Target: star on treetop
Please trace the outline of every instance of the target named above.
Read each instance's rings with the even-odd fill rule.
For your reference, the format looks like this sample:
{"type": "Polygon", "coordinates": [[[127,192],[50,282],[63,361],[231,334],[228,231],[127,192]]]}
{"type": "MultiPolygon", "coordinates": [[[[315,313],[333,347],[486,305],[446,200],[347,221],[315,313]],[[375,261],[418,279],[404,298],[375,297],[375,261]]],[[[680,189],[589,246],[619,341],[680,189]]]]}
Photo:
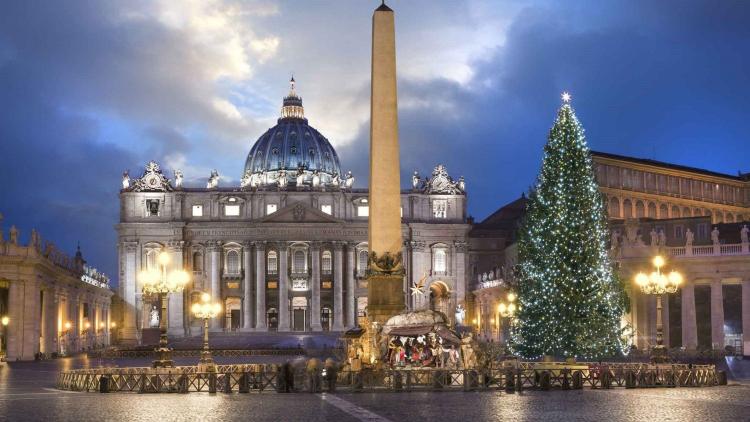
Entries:
{"type": "Polygon", "coordinates": [[[564,92],[563,92],[561,96],[562,100],[564,103],[568,103],[570,102],[572,97],[571,94],[566,91],[564,92]]]}

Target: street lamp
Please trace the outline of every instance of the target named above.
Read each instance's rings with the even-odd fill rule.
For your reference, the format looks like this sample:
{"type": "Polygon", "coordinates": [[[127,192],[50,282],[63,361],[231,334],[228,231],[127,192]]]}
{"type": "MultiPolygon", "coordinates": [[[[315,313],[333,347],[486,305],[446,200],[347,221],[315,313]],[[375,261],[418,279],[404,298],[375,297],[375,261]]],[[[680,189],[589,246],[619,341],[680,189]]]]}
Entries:
{"type": "Polygon", "coordinates": [[[214,364],[209,347],[209,319],[216,317],[220,313],[222,308],[220,303],[211,303],[211,296],[207,293],[203,293],[201,297],[201,302],[194,303],[191,308],[192,312],[196,317],[204,320],[204,328],[203,349],[201,353],[200,365],[205,367],[209,371],[214,369],[214,364]]]}
{"type": "MultiPolygon", "coordinates": [[[[508,292],[506,296],[507,302],[500,302],[497,309],[498,311],[498,321],[501,321],[498,325],[498,334],[501,333],[505,326],[500,318],[513,318],[517,309],[515,302],[517,296],[512,292],[508,292]]],[[[505,336],[503,332],[503,343],[507,343],[505,340],[505,336]]]]}
{"type": "Polygon", "coordinates": [[[70,321],[66,321],[63,325],[63,329],[60,334],[60,354],[62,355],[66,355],[67,353],[66,343],[67,343],[69,333],[72,326],[72,324],[70,321]]]}
{"type": "Polygon", "coordinates": [[[10,319],[7,315],[0,317],[0,325],[2,325],[2,336],[0,336],[0,355],[3,355],[6,350],[6,335],[7,327],[10,321],[10,319]]]}
{"type": "Polygon", "coordinates": [[[140,273],[139,278],[143,285],[142,290],[144,294],[158,294],[160,299],[162,312],[159,325],[160,331],[160,336],[159,347],[155,350],[158,358],[151,363],[154,368],[162,367],[166,368],[174,366],[171,356],[171,349],[168,348],[167,327],[167,297],[168,293],[180,292],[189,281],[189,277],[188,273],[182,270],[177,270],[167,273],[167,266],[170,261],[169,253],[161,252],[158,256],[157,262],[161,268],[160,270],[146,270],[140,273]]]}
{"type": "Polygon", "coordinates": [[[643,293],[649,295],[656,295],[657,307],[657,325],[656,345],[652,351],[652,361],[655,363],[661,363],[666,361],[668,357],[666,351],[663,341],[662,304],[662,295],[667,294],[675,293],[683,282],[683,278],[681,274],[675,271],[671,271],[667,276],[660,269],[665,265],[665,261],[663,257],[656,255],[652,262],[656,270],[648,274],[640,272],[635,276],[635,281],[643,293]]]}

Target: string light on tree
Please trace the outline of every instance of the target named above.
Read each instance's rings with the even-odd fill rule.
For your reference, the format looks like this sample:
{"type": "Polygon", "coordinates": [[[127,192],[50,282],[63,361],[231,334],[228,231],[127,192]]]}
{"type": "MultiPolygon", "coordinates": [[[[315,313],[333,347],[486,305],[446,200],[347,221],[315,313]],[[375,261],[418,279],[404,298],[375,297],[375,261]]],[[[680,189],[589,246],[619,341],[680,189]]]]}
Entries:
{"type": "Polygon", "coordinates": [[[528,358],[536,358],[546,355],[593,358],[612,355],[623,349],[621,318],[625,310],[627,298],[623,287],[613,271],[608,252],[608,232],[603,199],[595,181],[592,161],[582,128],[570,103],[572,97],[567,91],[561,94],[562,103],[554,125],[550,131],[541,170],[535,187],[529,196],[526,218],[519,232],[519,271],[517,320],[512,333],[514,351],[528,358]]]}

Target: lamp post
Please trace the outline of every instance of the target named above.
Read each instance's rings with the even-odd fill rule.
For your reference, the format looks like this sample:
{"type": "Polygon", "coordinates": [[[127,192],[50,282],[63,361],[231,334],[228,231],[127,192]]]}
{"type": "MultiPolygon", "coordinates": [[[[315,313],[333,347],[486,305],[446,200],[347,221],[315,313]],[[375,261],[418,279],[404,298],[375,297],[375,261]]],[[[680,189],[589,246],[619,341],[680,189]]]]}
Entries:
{"type": "Polygon", "coordinates": [[[68,337],[72,324],[70,321],[66,321],[63,325],[63,329],[60,334],[60,354],[64,356],[67,354],[67,343],[68,337]]]}
{"type": "Polygon", "coordinates": [[[159,320],[160,336],[159,347],[155,350],[157,354],[157,359],[153,361],[152,366],[155,368],[168,368],[174,366],[171,356],[171,349],[168,348],[167,327],[167,297],[168,293],[180,292],[189,281],[189,277],[188,273],[182,270],[177,270],[167,273],[167,266],[170,261],[169,253],[161,252],[158,257],[159,270],[146,270],[141,273],[139,278],[143,285],[142,290],[144,294],[158,294],[161,302],[161,316],[159,320]]]}
{"type": "MultiPolygon", "coordinates": [[[[513,292],[508,292],[506,296],[507,302],[501,301],[498,305],[498,320],[499,322],[498,327],[499,335],[505,326],[502,322],[501,318],[512,318],[517,310],[517,305],[515,304],[516,296],[513,292]]],[[[507,345],[507,342],[503,334],[503,343],[507,345]]]]}
{"type": "Polygon", "coordinates": [[[671,271],[667,276],[660,269],[665,265],[665,259],[658,255],[654,257],[652,262],[656,270],[648,274],[640,272],[635,276],[635,281],[643,293],[649,295],[656,295],[657,311],[657,322],[656,345],[652,350],[652,361],[655,363],[661,363],[668,360],[666,348],[663,344],[662,302],[662,295],[675,293],[683,282],[683,278],[681,274],[675,271],[671,271]]]}
{"type": "Polygon", "coordinates": [[[7,344],[6,337],[7,327],[11,319],[6,315],[0,318],[0,324],[2,327],[2,334],[0,337],[0,356],[4,356],[7,352],[6,347],[7,349],[7,344]]]}
{"type": "Polygon", "coordinates": [[[206,371],[211,371],[215,368],[209,347],[209,319],[216,317],[221,311],[221,303],[211,303],[211,298],[208,293],[204,293],[201,297],[201,302],[195,303],[191,307],[192,312],[196,317],[204,320],[204,326],[203,349],[201,353],[201,357],[199,366],[203,366],[206,371]]]}

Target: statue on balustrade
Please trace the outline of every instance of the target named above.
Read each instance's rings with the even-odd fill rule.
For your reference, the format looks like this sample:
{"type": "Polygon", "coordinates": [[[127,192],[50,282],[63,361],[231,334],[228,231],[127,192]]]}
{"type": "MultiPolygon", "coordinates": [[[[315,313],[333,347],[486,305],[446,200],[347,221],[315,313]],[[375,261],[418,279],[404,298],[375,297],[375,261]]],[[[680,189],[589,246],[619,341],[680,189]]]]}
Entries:
{"type": "Polygon", "coordinates": [[[660,229],[659,232],[658,237],[659,237],[658,241],[658,245],[661,247],[665,247],[666,245],[666,235],[663,229],[660,229]]]}
{"type": "Polygon", "coordinates": [[[688,228],[685,233],[686,241],[686,246],[692,247],[691,246],[693,245],[694,237],[694,233],[688,228]]]}
{"type": "Polygon", "coordinates": [[[651,246],[654,247],[658,246],[659,242],[658,234],[654,228],[652,228],[650,232],[650,234],[651,246]]]}
{"type": "Polygon", "coordinates": [[[711,234],[712,243],[715,245],[717,245],[720,243],[719,238],[719,231],[717,227],[715,226],[712,231],[711,234]]]}
{"type": "Polygon", "coordinates": [[[748,243],[748,235],[750,231],[750,229],[748,229],[747,225],[743,225],[743,226],[740,231],[741,243],[746,244],[744,243],[748,243]]]}

